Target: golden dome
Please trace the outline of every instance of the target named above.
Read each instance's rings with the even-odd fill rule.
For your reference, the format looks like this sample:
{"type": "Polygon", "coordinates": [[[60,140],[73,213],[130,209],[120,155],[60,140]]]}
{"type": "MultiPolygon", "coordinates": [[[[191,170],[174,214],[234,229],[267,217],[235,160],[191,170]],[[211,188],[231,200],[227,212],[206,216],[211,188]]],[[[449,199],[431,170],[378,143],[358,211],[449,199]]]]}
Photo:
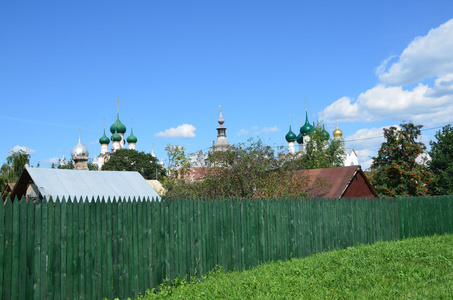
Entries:
{"type": "Polygon", "coordinates": [[[335,130],[334,129],[333,136],[336,137],[341,137],[343,136],[343,132],[338,128],[338,124],[335,130]]]}

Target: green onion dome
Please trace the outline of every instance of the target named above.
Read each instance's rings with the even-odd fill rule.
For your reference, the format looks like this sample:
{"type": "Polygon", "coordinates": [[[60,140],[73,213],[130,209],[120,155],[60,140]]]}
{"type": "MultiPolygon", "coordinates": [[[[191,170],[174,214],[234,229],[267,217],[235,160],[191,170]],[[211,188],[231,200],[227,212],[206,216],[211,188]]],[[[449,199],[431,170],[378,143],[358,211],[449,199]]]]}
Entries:
{"type": "Polygon", "coordinates": [[[116,122],[110,127],[110,131],[113,135],[115,132],[115,128],[117,132],[118,133],[122,133],[123,135],[126,131],[127,130],[125,125],[119,120],[119,113],[117,113],[117,117],[116,122]]]}
{"type": "Polygon", "coordinates": [[[138,141],[137,136],[136,138],[133,134],[133,131],[131,127],[131,133],[129,137],[127,139],[127,143],[137,143],[137,139],[138,141]]]}
{"type": "Polygon", "coordinates": [[[292,133],[291,127],[290,125],[289,130],[289,132],[287,133],[285,137],[287,141],[288,142],[292,142],[296,141],[297,137],[293,131],[292,133]]]}
{"type": "Polygon", "coordinates": [[[120,135],[118,133],[116,128],[115,127],[115,131],[111,138],[112,141],[115,142],[120,142],[122,139],[120,135]]]}
{"type": "Polygon", "coordinates": [[[303,135],[299,133],[299,134],[296,139],[298,144],[303,144],[303,135]]]}
{"type": "Polygon", "coordinates": [[[327,131],[324,126],[324,123],[323,125],[322,136],[325,140],[329,140],[330,139],[330,135],[327,131]]]}
{"type": "Polygon", "coordinates": [[[308,114],[306,111],[306,120],[304,125],[300,128],[300,132],[302,136],[304,136],[308,135],[313,132],[313,126],[309,123],[308,118],[308,114]]]}
{"type": "Polygon", "coordinates": [[[109,138],[107,137],[105,133],[105,129],[104,128],[104,132],[103,136],[99,139],[99,143],[102,145],[103,144],[109,144],[110,142],[109,138]]]}

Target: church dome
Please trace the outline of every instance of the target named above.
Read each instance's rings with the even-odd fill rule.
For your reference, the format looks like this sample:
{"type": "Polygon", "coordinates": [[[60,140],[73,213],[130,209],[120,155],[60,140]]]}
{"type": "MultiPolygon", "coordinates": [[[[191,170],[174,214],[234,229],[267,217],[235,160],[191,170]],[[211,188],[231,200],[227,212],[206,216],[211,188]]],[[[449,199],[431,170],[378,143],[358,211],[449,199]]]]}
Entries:
{"type": "Polygon", "coordinates": [[[79,141],[77,145],[72,149],[71,154],[72,159],[78,158],[80,157],[84,158],[88,158],[89,154],[87,148],[81,143],[80,138],[80,134],[79,137],[79,141]]]}
{"type": "Polygon", "coordinates": [[[127,139],[127,143],[137,143],[137,139],[138,141],[137,136],[136,138],[133,134],[133,131],[131,127],[131,133],[129,137],[127,139]]]}
{"type": "Polygon", "coordinates": [[[124,134],[126,131],[127,130],[125,125],[119,120],[119,114],[118,112],[116,121],[115,123],[111,125],[110,130],[111,133],[114,134],[116,128],[117,133],[119,133],[124,134]]]}
{"type": "Polygon", "coordinates": [[[122,139],[120,135],[118,133],[116,128],[115,127],[115,131],[111,138],[113,142],[120,142],[122,139]]]}
{"type": "Polygon", "coordinates": [[[303,144],[303,136],[300,132],[299,134],[296,138],[297,143],[299,144],[303,144]]]}
{"type": "Polygon", "coordinates": [[[338,128],[338,124],[335,130],[334,129],[333,136],[336,138],[341,137],[343,136],[343,132],[338,128]]]}
{"type": "Polygon", "coordinates": [[[302,136],[304,136],[308,135],[313,132],[313,126],[309,123],[308,118],[308,114],[306,111],[306,120],[304,125],[300,128],[300,132],[302,136]]]}
{"type": "Polygon", "coordinates": [[[297,137],[293,131],[292,133],[291,127],[291,125],[289,131],[286,135],[285,137],[287,141],[288,142],[292,142],[296,141],[297,137]]]}
{"type": "Polygon", "coordinates": [[[323,124],[322,137],[326,140],[330,139],[330,135],[325,128],[323,124]]]}
{"type": "Polygon", "coordinates": [[[104,132],[103,136],[99,139],[99,143],[102,145],[103,144],[109,144],[110,142],[109,138],[107,137],[105,133],[105,129],[104,128],[104,132]]]}

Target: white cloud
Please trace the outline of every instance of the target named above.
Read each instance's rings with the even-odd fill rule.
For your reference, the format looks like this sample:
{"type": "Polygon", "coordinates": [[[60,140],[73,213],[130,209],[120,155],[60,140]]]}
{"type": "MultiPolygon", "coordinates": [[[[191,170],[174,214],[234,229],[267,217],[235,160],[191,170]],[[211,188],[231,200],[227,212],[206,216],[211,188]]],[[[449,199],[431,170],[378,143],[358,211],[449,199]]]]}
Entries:
{"type": "Polygon", "coordinates": [[[195,133],[193,132],[197,129],[192,125],[188,124],[185,124],[181,125],[177,126],[179,127],[167,129],[164,131],[159,132],[154,135],[156,137],[178,138],[191,138],[195,137],[195,133]]]}
{"type": "Polygon", "coordinates": [[[430,31],[426,36],[414,39],[402,53],[397,61],[390,66],[389,71],[384,71],[391,57],[383,61],[377,69],[376,74],[382,82],[362,93],[355,99],[343,97],[334,102],[324,110],[324,114],[329,123],[335,120],[342,122],[374,122],[386,119],[399,122],[404,121],[410,121],[430,126],[453,122],[453,19],[430,31]],[[422,81],[435,77],[435,83],[431,86],[422,81]],[[417,84],[410,89],[404,89],[405,84],[417,84]]]}
{"type": "Polygon", "coordinates": [[[241,129],[237,134],[237,136],[247,135],[251,132],[250,131],[245,129],[241,129]]]}
{"type": "Polygon", "coordinates": [[[40,161],[43,163],[50,164],[50,165],[53,164],[58,164],[60,158],[56,157],[54,157],[40,161]]]}
{"type": "Polygon", "coordinates": [[[23,146],[20,146],[18,145],[9,150],[13,152],[19,152],[17,151],[21,150],[31,155],[35,153],[36,151],[27,147],[23,146]]]}
{"type": "Polygon", "coordinates": [[[453,18],[447,22],[434,29],[430,30],[426,36],[415,38],[402,53],[399,58],[398,62],[392,64],[387,73],[382,71],[385,68],[386,61],[377,69],[381,71],[379,78],[384,84],[391,85],[404,85],[421,81],[427,78],[435,77],[453,72],[453,18]]]}
{"type": "Polygon", "coordinates": [[[372,151],[368,149],[377,149],[384,141],[383,131],[383,127],[380,128],[360,129],[352,135],[345,138],[345,148],[353,148],[357,151],[362,151],[362,153],[365,149],[368,151],[372,151]]]}
{"type": "Polygon", "coordinates": [[[279,130],[277,126],[272,126],[274,127],[264,127],[262,130],[263,133],[266,134],[272,133],[274,132],[278,132],[279,130]]]}
{"type": "Polygon", "coordinates": [[[279,131],[279,128],[276,126],[271,127],[267,127],[259,128],[258,126],[254,126],[250,129],[252,130],[245,129],[241,129],[237,134],[238,136],[245,135],[251,135],[268,134],[279,131]]]}
{"type": "Polygon", "coordinates": [[[358,99],[354,101],[349,98],[344,97],[336,101],[324,110],[326,120],[335,120],[337,117],[340,122],[355,122],[357,121],[370,122],[380,121],[386,119],[394,120],[399,122],[404,120],[407,121],[420,122],[429,125],[447,123],[452,120],[453,106],[453,73],[444,76],[436,80],[433,88],[420,84],[411,90],[404,90],[399,86],[388,87],[380,84],[359,95],[358,99]]]}

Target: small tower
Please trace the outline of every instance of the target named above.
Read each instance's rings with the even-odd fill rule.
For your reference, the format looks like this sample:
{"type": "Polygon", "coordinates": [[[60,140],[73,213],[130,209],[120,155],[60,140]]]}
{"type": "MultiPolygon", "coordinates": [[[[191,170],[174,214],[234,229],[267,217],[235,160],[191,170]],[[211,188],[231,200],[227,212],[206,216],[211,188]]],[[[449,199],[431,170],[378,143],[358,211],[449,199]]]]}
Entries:
{"type": "Polygon", "coordinates": [[[101,155],[105,155],[108,151],[108,144],[110,143],[110,139],[106,136],[105,131],[105,119],[104,122],[104,131],[103,135],[99,140],[100,145],[101,143],[101,155]]]}
{"type": "Polygon", "coordinates": [[[79,140],[77,145],[73,148],[71,152],[71,156],[74,162],[74,169],[77,170],[88,170],[88,158],[89,154],[87,149],[81,142],[80,133],[81,127],[79,127],[79,140]]]}
{"type": "Polygon", "coordinates": [[[68,163],[66,159],[64,153],[64,149],[63,152],[62,158],[59,162],[59,166],[61,167],[65,167],[68,163]]]}
{"type": "Polygon", "coordinates": [[[94,158],[93,158],[91,163],[97,167],[98,167],[98,158],[96,154],[96,150],[95,148],[94,158]]]}
{"type": "Polygon", "coordinates": [[[136,150],[136,144],[138,139],[133,134],[133,129],[132,118],[131,120],[131,133],[129,137],[127,138],[127,142],[129,147],[127,148],[130,150],[136,150]]]}
{"type": "Polygon", "coordinates": [[[219,105],[220,111],[220,116],[218,120],[219,126],[217,129],[218,133],[217,137],[217,141],[215,145],[213,150],[216,151],[226,151],[230,146],[227,140],[226,134],[226,130],[227,128],[223,125],[225,121],[222,115],[221,105],[219,105]]]}
{"type": "Polygon", "coordinates": [[[295,144],[294,142],[296,141],[297,137],[293,131],[292,133],[291,126],[291,115],[289,115],[289,131],[286,135],[285,138],[288,143],[288,151],[290,154],[294,154],[295,152],[295,144]]]}

